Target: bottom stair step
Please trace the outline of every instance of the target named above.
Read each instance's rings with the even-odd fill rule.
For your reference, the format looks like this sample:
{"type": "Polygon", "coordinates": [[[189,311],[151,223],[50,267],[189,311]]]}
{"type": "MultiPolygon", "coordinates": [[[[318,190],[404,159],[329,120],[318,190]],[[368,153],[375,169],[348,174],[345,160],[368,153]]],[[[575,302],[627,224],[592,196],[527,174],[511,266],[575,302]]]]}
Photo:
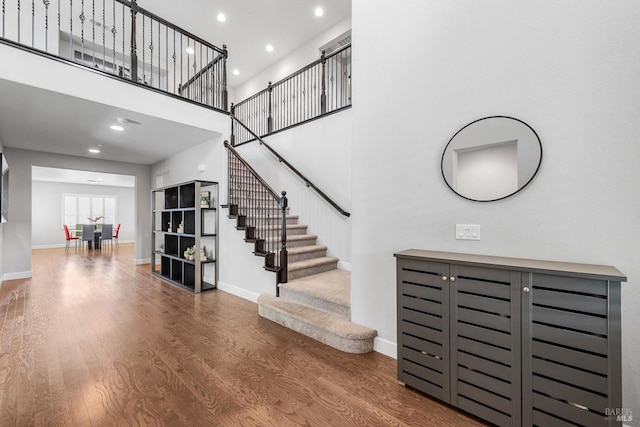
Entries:
{"type": "Polygon", "coordinates": [[[338,316],[297,303],[279,298],[269,294],[263,294],[258,297],[258,309],[261,316],[266,318],[347,353],[366,353],[373,350],[373,342],[378,331],[351,322],[338,316]]]}
{"type": "Polygon", "coordinates": [[[326,256],[304,260],[288,263],[288,279],[291,280],[297,279],[302,277],[316,274],[336,269],[339,259],[335,257],[328,257],[326,256]]]}

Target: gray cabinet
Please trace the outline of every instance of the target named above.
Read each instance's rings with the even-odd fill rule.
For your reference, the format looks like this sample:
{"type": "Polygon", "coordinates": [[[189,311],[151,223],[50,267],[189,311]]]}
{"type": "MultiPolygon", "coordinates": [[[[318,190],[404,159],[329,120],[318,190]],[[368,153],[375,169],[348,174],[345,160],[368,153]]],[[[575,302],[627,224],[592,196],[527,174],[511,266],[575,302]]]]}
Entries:
{"type": "Polygon", "coordinates": [[[607,408],[621,408],[620,313],[620,283],[627,278],[613,267],[414,250],[397,253],[398,351],[398,381],[500,426],[549,426],[562,425],[599,426],[620,425],[615,418],[608,417],[607,408]]]}

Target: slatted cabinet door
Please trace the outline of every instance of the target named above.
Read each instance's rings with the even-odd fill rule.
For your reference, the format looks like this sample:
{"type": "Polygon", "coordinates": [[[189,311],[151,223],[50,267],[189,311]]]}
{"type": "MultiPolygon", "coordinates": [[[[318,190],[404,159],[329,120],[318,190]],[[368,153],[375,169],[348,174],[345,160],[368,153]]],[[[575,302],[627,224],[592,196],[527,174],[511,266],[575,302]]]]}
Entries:
{"type": "Polygon", "coordinates": [[[570,277],[533,273],[523,302],[523,406],[525,425],[545,426],[618,426],[622,424],[607,413],[607,408],[619,408],[621,404],[620,338],[620,283],[601,279],[570,277]]]}
{"type": "Polygon", "coordinates": [[[398,340],[398,377],[399,381],[448,403],[450,401],[449,348],[449,281],[442,278],[448,278],[449,264],[409,260],[398,258],[397,264],[398,340]]]}
{"type": "Polygon", "coordinates": [[[396,254],[398,262],[398,378],[407,384],[500,426],[575,427],[621,427],[622,421],[616,414],[622,409],[621,346],[621,283],[628,279],[613,266],[571,263],[409,249],[396,254]],[[433,367],[419,358],[421,354],[437,361],[438,349],[449,366],[433,367]],[[423,350],[419,342],[435,343],[435,350],[423,350]],[[424,381],[428,372],[434,382],[424,381]],[[447,401],[447,386],[450,393],[447,401]]]}
{"type": "Polygon", "coordinates": [[[521,273],[507,270],[452,264],[450,268],[451,302],[451,404],[500,426],[521,426],[521,409],[520,294],[521,273]]]}

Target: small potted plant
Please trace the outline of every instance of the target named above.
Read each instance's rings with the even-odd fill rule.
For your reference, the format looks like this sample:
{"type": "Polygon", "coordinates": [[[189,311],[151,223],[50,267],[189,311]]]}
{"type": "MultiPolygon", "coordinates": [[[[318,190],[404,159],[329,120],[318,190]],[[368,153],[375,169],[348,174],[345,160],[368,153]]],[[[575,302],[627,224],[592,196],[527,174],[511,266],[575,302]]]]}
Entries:
{"type": "Polygon", "coordinates": [[[190,260],[194,260],[195,258],[195,251],[196,253],[195,245],[191,247],[188,247],[184,252],[185,259],[190,260]]]}
{"type": "Polygon", "coordinates": [[[200,207],[206,208],[210,207],[210,200],[211,202],[210,196],[210,192],[208,191],[202,191],[200,195],[200,207]]]}

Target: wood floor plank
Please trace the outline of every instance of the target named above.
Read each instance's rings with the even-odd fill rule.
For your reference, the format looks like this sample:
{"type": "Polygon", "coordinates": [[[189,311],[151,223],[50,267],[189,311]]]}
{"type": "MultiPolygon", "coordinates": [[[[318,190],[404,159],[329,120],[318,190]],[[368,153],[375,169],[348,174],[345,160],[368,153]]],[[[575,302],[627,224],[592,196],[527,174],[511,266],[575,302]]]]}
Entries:
{"type": "Polygon", "coordinates": [[[45,425],[84,426],[330,426],[484,426],[482,422],[411,389],[398,385],[395,360],[377,353],[348,355],[258,316],[256,304],[217,290],[194,294],[151,276],[148,265],[133,265],[133,245],[123,244],[99,251],[53,249],[33,250],[33,278],[6,282],[0,292],[0,426],[45,425]]]}

